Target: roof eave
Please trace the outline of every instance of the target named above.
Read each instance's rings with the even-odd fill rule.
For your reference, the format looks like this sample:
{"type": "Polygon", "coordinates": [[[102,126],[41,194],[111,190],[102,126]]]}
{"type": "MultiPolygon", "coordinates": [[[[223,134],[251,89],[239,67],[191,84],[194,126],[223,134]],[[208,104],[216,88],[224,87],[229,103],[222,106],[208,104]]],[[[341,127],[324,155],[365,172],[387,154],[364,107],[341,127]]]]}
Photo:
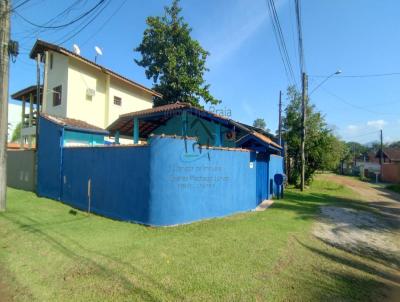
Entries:
{"type": "Polygon", "coordinates": [[[69,57],[72,57],[99,70],[116,78],[122,81],[139,89],[147,92],[156,97],[163,98],[162,94],[161,94],[138,83],[132,81],[104,67],[93,62],[62,47],[46,42],[42,40],[37,40],[34,45],[30,53],[30,58],[35,59],[38,53],[43,54],[45,50],[51,50],[60,53],[69,57]]]}

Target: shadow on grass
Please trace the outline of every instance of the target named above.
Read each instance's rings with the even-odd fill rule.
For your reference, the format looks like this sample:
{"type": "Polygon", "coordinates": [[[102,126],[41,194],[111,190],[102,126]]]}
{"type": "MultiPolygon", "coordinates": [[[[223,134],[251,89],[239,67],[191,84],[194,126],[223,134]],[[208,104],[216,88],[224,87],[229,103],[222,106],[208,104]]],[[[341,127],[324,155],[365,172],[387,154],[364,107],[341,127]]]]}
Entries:
{"type": "Polygon", "coordinates": [[[311,252],[328,259],[332,261],[352,268],[367,273],[378,276],[382,278],[400,285],[400,278],[398,275],[392,274],[382,271],[362,262],[351,258],[347,258],[339,256],[306,244],[302,242],[296,238],[296,241],[302,246],[311,252]]]}
{"type": "MultiPolygon", "coordinates": [[[[132,281],[116,270],[111,269],[104,265],[94,260],[98,254],[97,252],[84,249],[83,247],[75,242],[74,243],[78,248],[74,250],[63,243],[58,238],[68,239],[63,235],[54,231],[51,231],[57,235],[55,237],[40,229],[41,226],[45,226],[50,224],[46,223],[42,224],[38,221],[19,213],[17,218],[10,215],[3,215],[2,217],[17,226],[23,230],[36,236],[47,243],[62,254],[78,263],[80,268],[85,267],[91,269],[90,272],[98,272],[101,274],[96,276],[105,280],[111,277],[114,280],[118,280],[118,282],[126,291],[130,297],[133,293],[138,300],[154,301],[158,301],[158,298],[153,295],[148,291],[135,285],[132,281]],[[92,254],[89,256],[82,255],[84,252],[92,254]]],[[[164,286],[135,266],[120,262],[121,265],[129,265],[130,271],[139,276],[151,284],[157,289],[162,291],[165,297],[169,297],[174,300],[183,300],[183,297],[172,290],[164,286]]],[[[51,224],[52,225],[57,225],[57,221],[51,224]]],[[[118,260],[108,257],[111,260],[117,261],[118,260]]],[[[65,223],[65,221],[60,221],[59,224],[65,223]]],[[[102,256],[107,257],[101,254],[99,254],[102,256]]]]}
{"type": "MultiPolygon", "coordinates": [[[[400,229],[400,222],[384,215],[380,211],[385,212],[379,207],[379,211],[368,203],[359,200],[336,196],[324,193],[299,193],[290,191],[285,194],[285,200],[278,200],[271,206],[275,209],[279,209],[291,211],[297,214],[297,219],[315,219],[320,215],[320,206],[331,206],[345,208],[349,208],[370,213],[376,216],[377,220],[382,222],[372,226],[363,226],[364,229],[373,229],[379,231],[396,231],[400,229]]],[[[345,220],[341,221],[339,215],[335,221],[337,223],[349,223],[345,220]]],[[[390,206],[386,210],[391,211],[390,206]]]]}
{"type": "MultiPolygon", "coordinates": [[[[364,262],[354,259],[354,257],[348,257],[336,255],[327,251],[309,245],[302,242],[296,238],[296,241],[303,247],[312,253],[322,257],[328,260],[348,268],[372,275],[373,276],[383,279],[386,286],[395,287],[400,287],[400,276],[398,275],[383,271],[373,266],[369,265],[364,262]]],[[[320,270],[325,274],[340,283],[347,288],[346,292],[355,292],[351,289],[355,284],[361,289],[366,289],[375,290],[381,287],[381,283],[372,278],[361,278],[351,274],[342,272],[339,270],[332,271],[320,270]]],[[[383,290],[380,294],[384,295],[383,290]]]]}

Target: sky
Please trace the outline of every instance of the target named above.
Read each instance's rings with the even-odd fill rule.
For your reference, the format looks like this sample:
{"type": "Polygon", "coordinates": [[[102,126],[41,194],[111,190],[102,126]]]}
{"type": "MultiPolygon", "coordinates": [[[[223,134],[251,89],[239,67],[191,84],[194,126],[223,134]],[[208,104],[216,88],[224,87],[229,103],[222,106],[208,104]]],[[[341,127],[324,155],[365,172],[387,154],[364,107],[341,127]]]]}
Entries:
{"type": "MultiPolygon", "coordinates": [[[[379,140],[379,130],[383,130],[384,142],[400,140],[400,38],[398,32],[400,25],[400,0],[375,1],[371,0],[338,0],[332,1],[302,0],[303,39],[306,71],[309,76],[309,91],[313,91],[324,78],[338,70],[343,73],[332,77],[310,95],[310,100],[325,116],[327,122],[343,140],[365,143],[379,140]],[[367,75],[399,73],[391,76],[380,76],[372,77],[367,75]],[[361,75],[364,77],[349,77],[354,75],[361,75]]],[[[268,127],[274,132],[278,126],[278,98],[280,89],[284,93],[289,85],[273,33],[265,0],[181,0],[182,15],[192,28],[192,35],[210,54],[206,63],[210,71],[205,74],[205,79],[211,86],[211,93],[222,102],[216,107],[223,113],[230,114],[233,119],[250,124],[257,118],[264,118],[268,127]]],[[[94,46],[99,46],[104,52],[97,62],[135,81],[150,87],[153,83],[145,77],[144,69],[135,64],[134,59],[140,56],[132,50],[141,42],[147,16],[162,15],[164,6],[172,2],[164,0],[113,0],[96,20],[73,38],[60,45],[72,50],[73,43],[79,45],[83,56],[93,60],[95,55],[94,46]]],[[[15,63],[11,63],[10,94],[36,82],[35,62],[29,58],[29,52],[37,38],[57,44],[64,41],[70,32],[76,32],[79,23],[65,30],[49,31],[40,31],[20,18],[14,13],[11,20],[12,38],[20,43],[20,53],[15,63]]],[[[300,88],[300,77],[294,9],[294,0],[275,0],[276,5],[290,59],[300,88]]],[[[19,14],[35,23],[42,24],[51,19],[76,0],[55,1],[47,0],[32,0],[16,10],[19,14]]],[[[95,4],[98,0],[87,0],[69,14],[71,19],[95,4]]],[[[20,119],[20,108],[11,100],[9,120],[14,124],[20,119]]],[[[23,0],[15,0],[15,6],[23,0]]],[[[284,94],[284,106],[288,103],[284,94]]],[[[68,20],[60,20],[60,25],[68,20]]],[[[211,109],[206,103],[205,109],[211,109]]]]}

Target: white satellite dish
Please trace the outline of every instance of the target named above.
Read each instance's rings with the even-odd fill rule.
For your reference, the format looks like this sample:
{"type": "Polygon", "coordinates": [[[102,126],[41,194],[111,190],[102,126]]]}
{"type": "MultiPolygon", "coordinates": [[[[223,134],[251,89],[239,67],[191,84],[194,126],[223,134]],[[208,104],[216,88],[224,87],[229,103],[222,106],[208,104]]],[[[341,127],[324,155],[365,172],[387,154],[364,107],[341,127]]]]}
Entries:
{"type": "Polygon", "coordinates": [[[97,46],[94,47],[97,54],[98,55],[103,55],[102,50],[97,46]]]}
{"type": "Polygon", "coordinates": [[[96,52],[95,58],[95,62],[96,64],[97,60],[98,55],[103,55],[102,50],[97,46],[94,47],[94,48],[96,52]]]}
{"type": "Polygon", "coordinates": [[[75,54],[80,55],[80,49],[77,44],[73,44],[74,52],[75,54]]]}

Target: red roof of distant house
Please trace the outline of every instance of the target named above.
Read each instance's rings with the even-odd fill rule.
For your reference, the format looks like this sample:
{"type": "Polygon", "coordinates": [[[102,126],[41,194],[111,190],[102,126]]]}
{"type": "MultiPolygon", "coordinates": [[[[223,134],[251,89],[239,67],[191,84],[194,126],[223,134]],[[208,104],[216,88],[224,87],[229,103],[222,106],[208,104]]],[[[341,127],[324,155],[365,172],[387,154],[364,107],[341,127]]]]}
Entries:
{"type": "Polygon", "coordinates": [[[9,150],[13,150],[26,149],[35,149],[35,144],[32,144],[32,147],[30,148],[29,147],[28,145],[24,144],[21,149],[20,143],[14,142],[9,142],[7,145],[7,149],[9,150]]]}
{"type": "Polygon", "coordinates": [[[383,151],[384,155],[385,155],[392,161],[400,161],[400,148],[384,148],[383,151]]]}

